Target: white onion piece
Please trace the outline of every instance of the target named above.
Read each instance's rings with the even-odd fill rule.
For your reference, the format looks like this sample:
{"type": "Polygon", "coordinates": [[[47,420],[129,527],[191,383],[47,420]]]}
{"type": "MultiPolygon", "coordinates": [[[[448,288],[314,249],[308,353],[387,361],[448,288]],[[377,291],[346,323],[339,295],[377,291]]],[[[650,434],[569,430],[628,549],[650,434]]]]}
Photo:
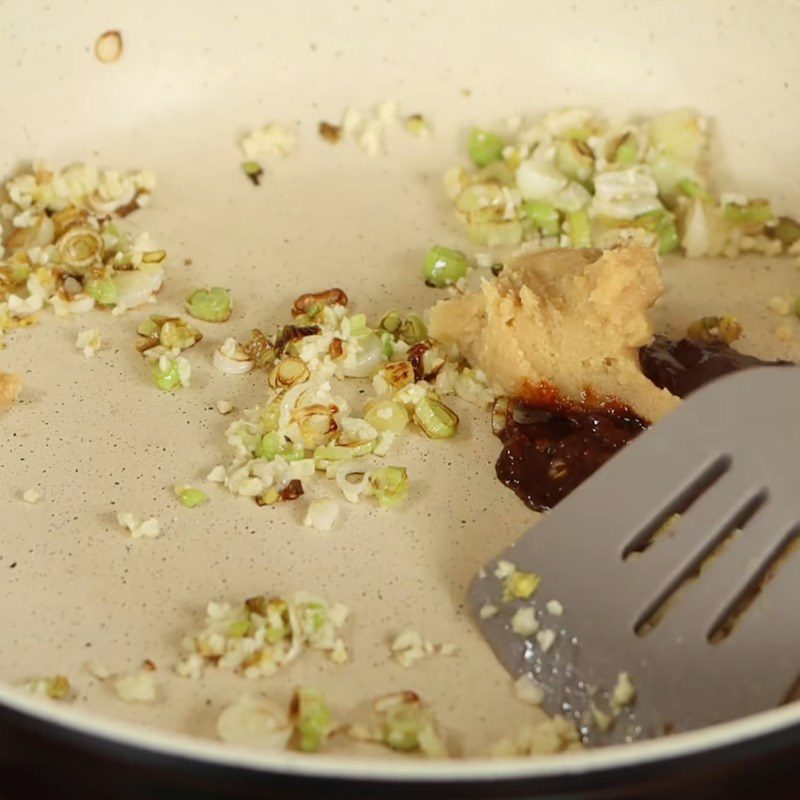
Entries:
{"type": "Polygon", "coordinates": [[[244,352],[238,345],[232,355],[222,352],[222,348],[215,349],[213,356],[213,363],[216,369],[225,374],[239,375],[249,373],[254,367],[254,363],[244,352]]]}
{"type": "Polygon", "coordinates": [[[568,179],[553,165],[542,159],[537,159],[535,156],[522,162],[517,169],[516,176],[517,186],[523,198],[530,200],[547,200],[551,198],[567,185],[568,179]]]}
{"type": "Polygon", "coordinates": [[[26,316],[37,312],[41,310],[43,306],[43,297],[39,294],[32,294],[28,297],[24,299],[15,294],[10,294],[7,300],[8,310],[13,314],[17,316],[26,316]]]}
{"type": "Polygon", "coordinates": [[[79,294],[74,296],[68,300],[57,294],[49,299],[56,315],[61,317],[88,313],[94,308],[95,302],[94,298],[85,294],[79,294]]]}
{"type": "Polygon", "coordinates": [[[280,705],[271,699],[244,694],[233,704],[224,709],[217,721],[217,733],[222,740],[229,743],[257,747],[261,749],[281,749],[285,747],[292,732],[286,713],[280,705]]]}
{"type": "Polygon", "coordinates": [[[346,358],[342,368],[342,375],[346,377],[361,378],[370,377],[375,371],[386,359],[381,341],[376,335],[369,335],[360,340],[358,350],[353,358],[346,358]]]}
{"type": "Polygon", "coordinates": [[[164,272],[163,268],[158,267],[154,269],[122,271],[115,274],[113,279],[117,289],[117,304],[125,308],[133,308],[149,301],[150,297],[160,289],[164,278],[164,272]]]}
{"type": "Polygon", "coordinates": [[[681,241],[687,257],[693,258],[708,255],[710,250],[710,237],[709,224],[706,212],[702,202],[694,199],[687,210],[683,221],[681,241]]]}
{"type": "Polygon", "coordinates": [[[594,216],[603,216],[615,219],[631,219],[651,211],[663,208],[658,196],[658,187],[652,176],[639,167],[633,167],[628,169],[603,173],[595,177],[595,193],[592,206],[594,216]]]}
{"type": "Polygon", "coordinates": [[[342,492],[346,500],[352,503],[358,502],[362,493],[365,492],[369,485],[370,476],[367,472],[361,473],[356,470],[350,470],[346,468],[340,468],[336,470],[335,476],[336,484],[342,492]],[[352,474],[361,474],[361,479],[355,483],[348,480],[348,476],[352,474]]]}
{"type": "Polygon", "coordinates": [[[135,198],[137,190],[135,186],[131,183],[129,190],[125,195],[109,199],[104,198],[100,193],[96,191],[89,196],[89,205],[96,211],[101,214],[110,214],[122,207],[130,203],[135,198]]]}
{"type": "Polygon", "coordinates": [[[590,193],[580,184],[576,182],[571,182],[566,186],[553,198],[553,204],[557,209],[568,212],[574,212],[589,205],[592,199],[590,193]]]}

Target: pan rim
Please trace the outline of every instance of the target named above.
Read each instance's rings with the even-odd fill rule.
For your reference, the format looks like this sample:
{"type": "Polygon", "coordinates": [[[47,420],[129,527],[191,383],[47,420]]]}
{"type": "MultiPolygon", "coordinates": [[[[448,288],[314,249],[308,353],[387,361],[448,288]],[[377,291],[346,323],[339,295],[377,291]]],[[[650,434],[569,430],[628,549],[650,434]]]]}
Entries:
{"type": "Polygon", "coordinates": [[[109,744],[146,751],[153,755],[172,757],[224,768],[236,768],[256,772],[278,774],[288,777],[421,783],[454,783],[512,781],[523,779],[548,779],[623,770],[649,764],[656,764],[744,745],[800,725],[800,704],[792,704],[721,724],[648,741],[534,758],[474,758],[437,761],[304,754],[284,751],[265,753],[249,748],[150,727],[142,724],[115,719],[25,695],[13,687],[0,686],[0,705],[25,717],[109,744]]]}

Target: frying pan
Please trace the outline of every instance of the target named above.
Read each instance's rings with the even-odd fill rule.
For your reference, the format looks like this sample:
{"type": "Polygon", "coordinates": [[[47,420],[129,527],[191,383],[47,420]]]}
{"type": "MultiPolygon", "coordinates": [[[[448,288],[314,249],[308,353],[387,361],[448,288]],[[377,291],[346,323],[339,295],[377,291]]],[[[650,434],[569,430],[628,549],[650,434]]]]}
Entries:
{"type": "MultiPolygon", "coordinates": [[[[407,782],[517,793],[583,781],[596,788],[635,770],[688,768],[694,762],[780,747],[800,737],[800,707],[794,705],[711,729],[624,747],[535,759],[487,760],[485,747],[534,713],[513,698],[507,677],[475,633],[464,607],[464,589],[477,566],[515,539],[533,517],[492,475],[498,448],[484,413],[464,406],[459,437],[443,444],[409,436],[395,457],[413,471],[407,506],[387,513],[368,506],[348,507],[333,532],[323,536],[301,526],[301,505],[263,509],[211,487],[211,502],[199,512],[178,507],[170,488],[177,483],[199,482],[225,456],[224,419],[213,408],[219,398],[245,409],[264,396],[263,378],[224,376],[212,368],[211,353],[224,337],[285,320],[298,293],[341,285],[356,309],[374,317],[392,308],[423,310],[441,296],[418,278],[422,255],[434,243],[470,248],[441,188],[442,171],[461,160],[470,124],[501,126],[508,116],[582,105],[607,115],[646,114],[688,105],[709,117],[713,132],[712,159],[723,187],[768,198],[788,213],[800,205],[800,189],[792,170],[797,158],[800,3],[791,2],[646,2],[348,3],[76,2],[9,2],[0,7],[0,140],[5,174],[34,158],[59,166],[81,160],[121,169],[152,168],[160,178],[152,205],[125,220],[133,230],[147,230],[169,253],[168,278],[155,306],[116,317],[100,313],[64,320],[45,314],[41,325],[7,337],[0,368],[23,376],[22,400],[0,420],[0,595],[4,646],[0,650],[0,699],[11,714],[79,738],[86,747],[106,746],[274,777],[407,782]],[[244,691],[261,691],[284,700],[298,683],[323,689],[340,718],[378,693],[413,688],[436,709],[458,760],[437,762],[393,755],[363,745],[316,756],[247,750],[215,740],[215,716],[244,691]],[[257,685],[213,669],[200,684],[173,675],[182,635],[199,627],[207,600],[307,589],[347,604],[354,613],[347,634],[354,660],[341,668],[310,656],[257,685]],[[204,326],[205,340],[193,350],[193,386],[171,394],[156,391],[134,346],[136,324],[153,310],[180,311],[182,298],[199,285],[227,285],[234,296],[234,316],[223,327],[204,326]],[[391,130],[384,152],[372,157],[348,141],[331,145],[316,134],[319,121],[338,122],[345,107],[368,109],[388,98],[430,120],[433,136],[421,141],[391,130]],[[237,142],[246,131],[273,120],[296,126],[299,148],[286,159],[270,162],[258,188],[242,176],[237,142]],[[126,705],[81,666],[97,658],[117,672],[136,668],[145,657],[156,663],[160,694],[154,704],[126,705]],[[460,647],[456,658],[432,658],[406,671],[388,658],[387,639],[406,626],[460,647]],[[18,689],[26,678],[65,672],[79,690],[73,704],[43,703],[18,689]],[[165,533],[154,541],[130,541],[114,521],[120,509],[160,518],[165,533]],[[111,29],[122,32],[122,57],[102,64],[93,53],[96,37],[111,29]],[[99,327],[105,344],[93,359],[83,359],[73,342],[85,327],[99,327]],[[32,486],[44,494],[35,506],[19,499],[32,486]]],[[[675,336],[702,314],[733,312],[745,327],[741,346],[766,357],[798,359],[798,344],[777,340],[767,298],[799,290],[794,261],[749,257],[736,260],[667,260],[665,297],[655,312],[658,329],[675,336]]]]}

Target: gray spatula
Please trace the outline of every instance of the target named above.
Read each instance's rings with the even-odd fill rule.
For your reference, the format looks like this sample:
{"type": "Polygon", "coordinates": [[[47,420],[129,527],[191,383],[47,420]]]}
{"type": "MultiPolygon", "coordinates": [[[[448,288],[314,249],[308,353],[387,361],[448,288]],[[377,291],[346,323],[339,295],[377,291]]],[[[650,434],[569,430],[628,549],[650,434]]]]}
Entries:
{"type": "Polygon", "coordinates": [[[542,688],[544,710],[574,719],[588,744],[628,741],[708,725],[777,706],[787,697],[800,672],[800,554],[791,552],[800,530],[800,368],[775,367],[748,370],[715,382],[695,393],[675,411],[631,442],[504,553],[483,569],[470,588],[470,604],[481,628],[500,661],[515,676],[527,675],[542,688]],[[530,599],[503,600],[503,572],[509,570],[508,561],[519,571],[536,573],[542,580],[530,599]],[[513,614],[523,606],[532,606],[539,629],[520,636],[511,629],[513,614]],[[624,691],[613,697],[619,674],[627,672],[637,694],[632,703],[622,706],[624,691]]]}

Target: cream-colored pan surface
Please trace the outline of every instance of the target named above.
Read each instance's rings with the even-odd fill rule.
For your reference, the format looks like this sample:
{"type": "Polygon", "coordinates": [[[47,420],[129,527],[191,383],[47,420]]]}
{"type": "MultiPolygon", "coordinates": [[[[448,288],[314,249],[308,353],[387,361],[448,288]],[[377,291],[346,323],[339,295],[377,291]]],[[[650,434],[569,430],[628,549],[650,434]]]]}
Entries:
{"type": "MultiPolygon", "coordinates": [[[[797,211],[800,58],[793,35],[800,21],[800,5],[788,2],[376,3],[140,2],[7,3],[0,13],[0,150],[4,175],[31,159],[154,169],[159,180],[152,206],[128,218],[131,229],[148,231],[169,254],[168,278],[157,304],[116,317],[100,312],[64,321],[44,313],[41,325],[7,335],[0,370],[23,376],[21,401],[0,417],[0,675],[4,697],[30,676],[67,674],[79,693],[73,705],[39,712],[125,739],[190,752],[192,744],[171,734],[212,739],[219,710],[245,691],[262,691],[284,701],[298,683],[323,689],[340,719],[375,695],[408,687],[434,706],[455,755],[481,757],[492,742],[537,713],[514,698],[509,679],[477,634],[465,610],[465,587],[478,566],[516,538],[536,517],[493,477],[499,445],[490,432],[488,414],[460,404],[462,427],[451,442],[404,437],[392,460],[410,467],[411,491],[405,506],[387,513],[367,504],[346,507],[333,531],[323,535],[301,525],[305,500],[266,509],[202,482],[209,469],[226,458],[225,418],[213,406],[225,398],[241,409],[259,402],[266,390],[265,375],[222,376],[211,363],[221,339],[285,321],[297,294],[338,284],[347,290],[354,309],[375,318],[392,308],[424,310],[441,295],[420,281],[421,256],[434,242],[471,249],[440,187],[443,170],[462,159],[467,127],[568,105],[584,105],[602,112],[651,112],[689,105],[709,116],[714,126],[714,154],[726,187],[773,198],[780,209],[797,211]],[[254,682],[211,668],[199,684],[173,675],[183,633],[199,628],[207,600],[305,589],[347,604],[354,613],[345,631],[353,661],[341,667],[310,653],[269,679],[254,682]],[[179,312],[188,290],[202,284],[226,285],[233,293],[235,313],[225,325],[201,324],[205,339],[191,351],[193,386],[171,394],[157,391],[134,345],[137,322],[154,311],[179,312]],[[367,108],[386,98],[431,120],[432,139],[417,141],[398,129],[388,137],[387,152],[372,158],[347,141],[332,147],[316,134],[319,120],[337,120],[346,106],[367,108]],[[272,120],[297,124],[300,144],[290,158],[271,164],[259,188],[241,174],[236,143],[244,131],[272,120]],[[135,670],[146,657],[158,666],[159,697],[153,704],[126,705],[82,666],[96,658],[115,671],[135,670]],[[459,656],[431,658],[407,670],[390,660],[386,641],[407,626],[460,648],[459,656]],[[160,518],[165,532],[155,540],[130,540],[115,521],[120,509],[160,518]],[[110,27],[122,31],[125,52],[116,64],[101,64],[92,53],[95,38],[110,27]],[[171,488],[176,482],[205,485],[212,501],[200,510],[178,506],[171,488]],[[105,344],[93,359],[84,359],[73,344],[79,330],[99,328],[105,344]],[[20,498],[32,486],[44,494],[35,506],[20,498]]],[[[800,358],[800,319],[779,320],[765,305],[774,294],[800,294],[800,273],[794,260],[753,257],[734,262],[669,260],[664,268],[667,291],[656,313],[659,330],[676,335],[701,314],[734,313],[745,326],[740,348],[765,357],[800,358]],[[783,343],[773,333],[785,321],[795,338],[783,343]]],[[[419,777],[464,769],[406,758],[389,765],[387,751],[337,744],[343,756],[372,756],[360,769],[419,777]]],[[[634,759],[633,752],[472,767],[489,775],[589,768],[600,759],[634,759]]],[[[687,747],[701,747],[792,719],[786,710],[773,718],[691,738],[687,747]]],[[[339,771],[330,761],[259,753],[264,767],[339,771]]],[[[208,741],[196,749],[203,758],[253,760],[257,757],[208,741]]],[[[681,743],[647,744],[640,757],[659,757],[681,743]]]]}

